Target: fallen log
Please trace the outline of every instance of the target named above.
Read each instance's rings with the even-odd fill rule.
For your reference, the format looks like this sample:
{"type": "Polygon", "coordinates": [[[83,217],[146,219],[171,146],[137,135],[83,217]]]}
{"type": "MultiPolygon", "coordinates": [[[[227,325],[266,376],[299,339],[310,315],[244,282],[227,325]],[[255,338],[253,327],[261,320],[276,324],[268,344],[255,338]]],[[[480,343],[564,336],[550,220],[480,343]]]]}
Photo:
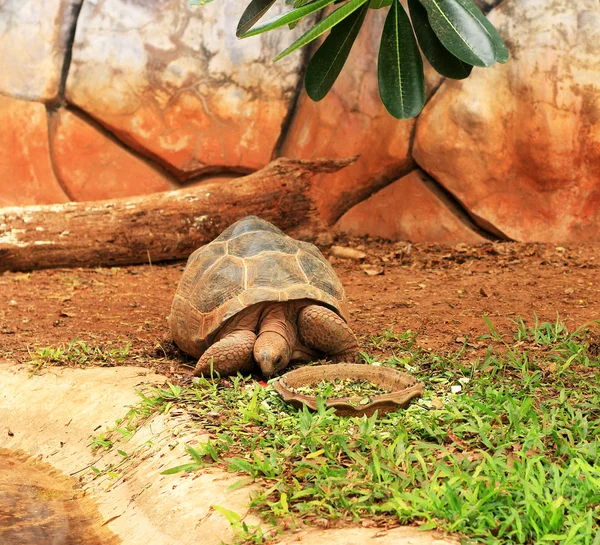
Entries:
{"type": "Polygon", "coordinates": [[[247,215],[257,215],[271,222],[292,236],[313,240],[327,231],[316,210],[310,191],[310,179],[317,173],[335,172],[351,163],[354,159],[302,161],[279,158],[255,173],[224,182],[207,183],[195,187],[129,198],[90,202],[74,202],[63,204],[0,208],[0,271],[23,271],[41,268],[110,266],[184,259],[196,248],[209,242],[230,224],[247,215]]]}

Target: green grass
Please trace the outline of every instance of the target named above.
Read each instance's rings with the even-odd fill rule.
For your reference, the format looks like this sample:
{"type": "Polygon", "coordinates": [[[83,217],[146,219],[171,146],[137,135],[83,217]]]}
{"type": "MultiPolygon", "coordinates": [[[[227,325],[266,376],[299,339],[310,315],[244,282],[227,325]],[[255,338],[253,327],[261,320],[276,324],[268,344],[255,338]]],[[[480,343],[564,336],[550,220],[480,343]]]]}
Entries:
{"type": "Polygon", "coordinates": [[[34,353],[30,353],[31,360],[28,362],[33,368],[33,372],[36,373],[42,369],[49,366],[59,366],[72,365],[83,366],[90,365],[111,366],[120,364],[128,356],[130,348],[129,343],[122,347],[113,347],[108,343],[103,345],[93,346],[87,344],[81,340],[74,340],[67,344],[63,343],[57,346],[50,346],[37,349],[34,353]]]}
{"type": "MultiPolygon", "coordinates": [[[[318,411],[296,410],[283,403],[270,386],[266,388],[247,378],[203,380],[189,389],[171,385],[145,394],[142,400],[116,427],[130,434],[156,411],[166,412],[175,406],[186,409],[212,436],[207,443],[186,446],[191,462],[166,470],[165,474],[194,471],[211,464],[222,464],[241,475],[239,486],[252,481],[260,485],[251,506],[275,526],[287,527],[324,518],[357,521],[369,518],[376,524],[401,523],[446,530],[481,543],[551,543],[600,545],[600,402],[597,324],[571,333],[561,322],[528,324],[517,319],[513,337],[500,336],[489,321],[490,333],[483,338],[483,350],[472,349],[468,339],[456,353],[434,354],[417,347],[415,334],[388,331],[373,339],[362,355],[367,363],[385,365],[408,371],[425,382],[425,394],[407,409],[371,418],[341,418],[321,403],[318,411]]],[[[265,538],[259,529],[246,527],[233,512],[227,516],[242,541],[261,542],[265,538]]]]}

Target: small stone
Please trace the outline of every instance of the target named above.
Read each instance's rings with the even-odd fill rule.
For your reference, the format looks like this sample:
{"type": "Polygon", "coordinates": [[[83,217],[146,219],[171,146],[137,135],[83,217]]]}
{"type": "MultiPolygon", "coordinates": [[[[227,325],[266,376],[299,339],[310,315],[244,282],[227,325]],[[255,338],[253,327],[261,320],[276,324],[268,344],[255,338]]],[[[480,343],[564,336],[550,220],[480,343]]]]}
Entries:
{"type": "Polygon", "coordinates": [[[384,271],[383,267],[368,267],[364,269],[364,273],[368,275],[369,276],[383,275],[384,271]]]}
{"type": "Polygon", "coordinates": [[[481,287],[479,291],[480,294],[484,297],[489,297],[489,296],[486,290],[482,287],[481,287]]]}
{"type": "Polygon", "coordinates": [[[444,405],[443,401],[439,398],[436,397],[436,398],[431,399],[431,406],[436,409],[441,409],[445,406],[444,405]]]}
{"type": "Polygon", "coordinates": [[[332,246],[331,251],[331,255],[343,259],[358,260],[362,260],[366,258],[366,254],[363,252],[352,248],[346,247],[336,246],[332,246]]]}

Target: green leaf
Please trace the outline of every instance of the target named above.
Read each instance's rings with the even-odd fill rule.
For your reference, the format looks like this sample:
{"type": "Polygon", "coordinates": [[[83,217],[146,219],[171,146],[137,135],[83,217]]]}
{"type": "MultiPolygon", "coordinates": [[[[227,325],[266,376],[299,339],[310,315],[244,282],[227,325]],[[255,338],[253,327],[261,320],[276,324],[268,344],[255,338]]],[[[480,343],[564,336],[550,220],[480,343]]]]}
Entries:
{"type": "Polygon", "coordinates": [[[290,10],[238,36],[240,38],[245,38],[263,33],[283,26],[288,25],[324,8],[335,1],[333,0],[316,0],[316,1],[301,7],[290,10]]]}
{"type": "Polygon", "coordinates": [[[384,23],[378,61],[378,73],[379,91],[382,102],[390,114],[399,119],[407,119],[415,116],[422,110],[425,100],[424,79],[422,61],[409,19],[398,0],[394,1],[384,23]]]}
{"type": "Polygon", "coordinates": [[[308,96],[315,101],[321,100],[326,96],[338,77],[347,59],[353,44],[359,32],[369,8],[369,4],[365,3],[356,11],[333,28],[324,42],[312,57],[307,67],[305,79],[305,86],[308,96]]]}
{"type": "Polygon", "coordinates": [[[252,0],[248,6],[247,6],[239,20],[236,31],[236,36],[239,38],[258,22],[271,7],[275,2],[275,0],[252,0]]]}
{"type": "Polygon", "coordinates": [[[478,66],[490,66],[496,62],[496,54],[495,45],[484,23],[473,12],[466,8],[457,0],[420,0],[422,5],[426,8],[431,27],[446,49],[461,60],[471,65],[478,66]]]}
{"type": "Polygon", "coordinates": [[[211,507],[225,517],[230,524],[233,525],[240,522],[242,517],[237,513],[218,505],[212,505],[211,507]]]}
{"type": "Polygon", "coordinates": [[[428,61],[437,72],[446,77],[454,79],[463,79],[468,77],[472,70],[472,66],[462,61],[450,53],[443,45],[433,31],[429,22],[426,10],[418,0],[408,0],[408,5],[413,26],[420,47],[428,61]]]}
{"type": "Polygon", "coordinates": [[[191,472],[199,469],[203,466],[195,463],[190,463],[171,468],[161,472],[160,475],[167,475],[174,474],[180,472],[191,472]]]}
{"type": "MultiPolygon", "coordinates": [[[[314,0],[293,0],[292,3],[294,8],[298,8],[308,4],[312,2],[314,0]]],[[[288,26],[290,30],[294,29],[297,25],[299,21],[295,21],[295,22],[289,24],[288,26]]]]}
{"type": "Polygon", "coordinates": [[[202,464],[202,456],[199,451],[198,451],[189,445],[185,445],[185,448],[188,454],[193,458],[196,463],[201,464],[202,464]]]}
{"type": "Polygon", "coordinates": [[[380,9],[391,5],[393,0],[371,0],[369,4],[369,8],[374,9],[380,9]]]}
{"type": "Polygon", "coordinates": [[[232,485],[228,486],[226,490],[231,491],[236,490],[243,487],[253,483],[255,479],[251,478],[245,478],[239,480],[232,484],[232,485]]]}
{"type": "Polygon", "coordinates": [[[457,0],[461,5],[480,21],[492,39],[494,46],[496,61],[497,61],[503,64],[507,62],[509,58],[509,52],[501,37],[496,29],[483,14],[478,7],[470,0],[457,0]]]}
{"type": "Polygon", "coordinates": [[[342,21],[353,13],[369,0],[351,0],[330,14],[311,28],[275,58],[275,61],[277,61],[301,47],[306,45],[320,36],[342,21]]]}

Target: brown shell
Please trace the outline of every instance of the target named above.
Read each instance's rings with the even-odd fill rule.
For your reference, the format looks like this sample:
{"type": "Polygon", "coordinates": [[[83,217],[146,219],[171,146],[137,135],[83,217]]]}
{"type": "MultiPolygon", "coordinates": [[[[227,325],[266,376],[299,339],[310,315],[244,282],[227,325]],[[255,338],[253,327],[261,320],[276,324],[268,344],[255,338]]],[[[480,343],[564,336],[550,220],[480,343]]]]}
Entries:
{"type": "Polygon", "coordinates": [[[242,310],[254,304],[269,301],[280,301],[308,299],[319,301],[338,313],[343,319],[348,320],[347,303],[343,287],[329,263],[314,245],[293,239],[268,222],[254,216],[248,216],[231,225],[212,242],[194,251],[189,258],[173,302],[169,322],[173,339],[182,350],[199,358],[209,345],[218,329],[230,318],[242,310]]]}

